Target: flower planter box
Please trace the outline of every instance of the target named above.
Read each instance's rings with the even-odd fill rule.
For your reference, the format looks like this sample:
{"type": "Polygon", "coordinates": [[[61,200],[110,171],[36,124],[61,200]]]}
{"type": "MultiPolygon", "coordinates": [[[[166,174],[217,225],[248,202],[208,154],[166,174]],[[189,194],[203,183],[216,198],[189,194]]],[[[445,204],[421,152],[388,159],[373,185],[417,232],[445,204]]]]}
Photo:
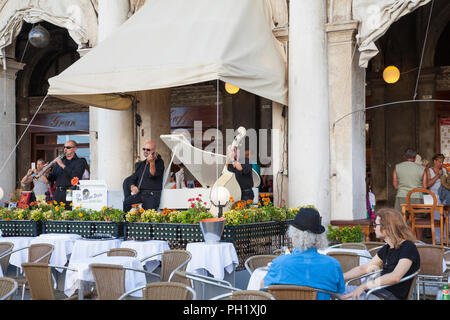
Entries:
{"type": "Polygon", "coordinates": [[[41,232],[41,221],[25,220],[12,220],[8,221],[4,220],[0,220],[0,228],[2,231],[2,237],[15,236],[27,236],[34,237],[38,236],[41,232]]]}
{"type": "MultiPolygon", "coordinates": [[[[232,242],[235,247],[239,260],[238,270],[244,269],[244,262],[249,257],[258,254],[272,254],[274,250],[286,244],[285,234],[289,221],[269,221],[267,222],[253,223],[234,226],[225,226],[221,241],[232,242]]],[[[188,242],[200,242],[204,241],[203,235],[198,224],[181,224],[159,223],[127,223],[126,239],[139,240],[163,240],[168,241],[169,245],[172,249],[185,249],[188,242]]]]}
{"type": "Polygon", "coordinates": [[[79,234],[85,238],[90,238],[96,236],[96,234],[108,234],[113,237],[122,237],[124,234],[124,229],[123,222],[97,221],[44,221],[42,225],[42,233],[72,233],[79,234]]]}

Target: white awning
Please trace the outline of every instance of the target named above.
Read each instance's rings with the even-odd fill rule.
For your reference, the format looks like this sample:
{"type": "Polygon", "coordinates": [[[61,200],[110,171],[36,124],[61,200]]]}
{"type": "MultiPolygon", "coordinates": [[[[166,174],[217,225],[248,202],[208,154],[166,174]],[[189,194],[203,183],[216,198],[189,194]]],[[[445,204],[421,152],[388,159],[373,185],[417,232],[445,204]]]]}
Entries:
{"type": "Polygon", "coordinates": [[[359,67],[367,68],[369,60],[378,54],[378,50],[374,42],[385,34],[391,25],[405,15],[410,13],[416,9],[430,2],[430,0],[353,0],[352,10],[354,19],[360,21],[357,39],[360,53],[359,67]]]}
{"type": "Polygon", "coordinates": [[[100,43],[83,57],[59,75],[49,79],[49,94],[69,101],[110,109],[122,110],[129,107],[131,100],[125,96],[118,96],[117,93],[132,94],[137,91],[158,89],[185,85],[218,79],[230,83],[247,91],[274,101],[287,105],[287,65],[283,46],[272,34],[272,14],[269,0],[169,0],[147,0],[145,5],[112,35],[100,43]]]}

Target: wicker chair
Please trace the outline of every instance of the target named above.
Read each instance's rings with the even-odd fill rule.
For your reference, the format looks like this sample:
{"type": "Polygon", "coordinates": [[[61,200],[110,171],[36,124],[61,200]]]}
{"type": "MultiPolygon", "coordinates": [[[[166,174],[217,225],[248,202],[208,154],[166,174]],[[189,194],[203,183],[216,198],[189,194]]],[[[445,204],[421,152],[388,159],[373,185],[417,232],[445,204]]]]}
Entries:
{"type": "MultiPolygon", "coordinates": [[[[275,300],[274,296],[267,292],[255,290],[238,290],[240,291],[235,291],[220,296],[220,299],[224,298],[229,297],[229,300],[275,300]]],[[[212,300],[219,300],[217,296],[212,300]]]]}
{"type": "Polygon", "coordinates": [[[372,257],[383,247],[385,243],[381,242],[371,241],[366,241],[368,242],[363,242],[368,250],[372,257]]]}
{"type": "MultiPolygon", "coordinates": [[[[420,269],[414,273],[408,276],[403,277],[399,282],[400,283],[401,283],[408,280],[413,279],[406,299],[404,300],[411,300],[412,294],[414,290],[418,276],[420,272],[420,269]]],[[[368,277],[372,279],[377,277],[381,275],[381,270],[376,270],[376,271],[369,273],[353,279],[351,279],[346,282],[346,286],[352,284],[350,283],[355,282],[355,284],[360,283],[360,279],[368,277]]],[[[377,296],[376,292],[382,289],[398,284],[399,283],[394,283],[396,284],[385,285],[376,287],[371,289],[367,291],[366,296],[366,300],[368,300],[369,296],[373,294],[377,296]]]]}
{"type": "Polygon", "coordinates": [[[274,259],[278,257],[278,255],[256,255],[250,257],[246,259],[244,264],[246,269],[250,274],[251,275],[255,269],[266,266],[274,259]]]}
{"type": "Polygon", "coordinates": [[[10,258],[10,254],[13,250],[14,244],[10,242],[0,242],[0,265],[2,269],[4,275],[6,276],[10,258]]]}
{"type": "Polygon", "coordinates": [[[125,271],[128,270],[148,274],[150,273],[144,270],[123,267],[122,265],[104,264],[90,264],[90,268],[92,271],[94,278],[97,294],[99,300],[114,300],[118,299],[121,295],[125,293],[125,271]]]}
{"type": "MultiPolygon", "coordinates": [[[[24,247],[10,252],[8,254],[9,256],[16,252],[26,249],[28,249],[28,263],[36,262],[35,263],[39,262],[48,264],[50,260],[54,247],[53,245],[45,243],[39,243],[37,244],[33,244],[28,247],[24,247]]],[[[18,282],[18,286],[22,286],[22,301],[24,298],[27,281],[25,277],[19,275],[20,276],[11,277],[18,282]]]]}
{"type": "Polygon", "coordinates": [[[54,289],[53,284],[52,274],[51,272],[52,268],[57,268],[70,269],[63,266],[57,266],[51,265],[44,263],[23,263],[22,265],[30,290],[31,300],[75,300],[79,296],[75,295],[68,297],[62,291],[54,289]]]}
{"type": "Polygon", "coordinates": [[[118,300],[122,300],[126,298],[130,294],[143,289],[143,300],[196,300],[196,294],[194,290],[189,286],[181,283],[173,282],[154,282],[152,283],[148,283],[147,285],[136,288],[129,291],[120,296],[118,300]]]}
{"type": "Polygon", "coordinates": [[[92,256],[93,257],[95,257],[106,253],[108,257],[109,256],[124,256],[137,257],[137,253],[134,249],[128,248],[113,248],[107,251],[101,252],[92,256]]]}
{"type": "Polygon", "coordinates": [[[271,285],[262,289],[262,290],[267,291],[277,300],[316,300],[318,292],[329,294],[333,300],[341,300],[339,295],[337,293],[321,289],[306,286],[290,285],[271,285]]]}
{"type": "Polygon", "coordinates": [[[443,271],[444,252],[447,248],[437,245],[422,245],[418,244],[416,246],[420,256],[421,266],[421,271],[418,276],[417,283],[417,291],[416,289],[417,299],[421,298],[420,297],[420,285],[422,285],[423,293],[425,294],[425,285],[440,287],[443,283],[448,281],[448,271],[443,271]]]}
{"type": "Polygon", "coordinates": [[[365,244],[361,242],[344,242],[346,243],[341,243],[334,245],[333,245],[328,248],[337,248],[348,249],[367,250],[367,248],[365,244]]]}
{"type": "Polygon", "coordinates": [[[1,279],[0,277],[0,300],[11,300],[13,295],[17,289],[18,288],[18,284],[17,283],[14,279],[6,277],[2,277],[1,279]]]}
{"type": "Polygon", "coordinates": [[[156,256],[161,255],[161,273],[157,274],[152,272],[150,274],[157,277],[158,281],[165,282],[179,282],[190,286],[190,281],[187,281],[185,278],[179,277],[174,273],[177,271],[185,271],[188,263],[192,258],[191,253],[185,250],[177,250],[167,250],[161,253],[154,254],[145,258],[141,259],[142,263],[156,256]]]}
{"type": "Polygon", "coordinates": [[[361,257],[371,259],[371,257],[366,256],[357,254],[357,253],[352,252],[330,251],[326,254],[338,260],[340,264],[343,273],[345,273],[350,270],[360,265],[360,259],[361,257]]]}

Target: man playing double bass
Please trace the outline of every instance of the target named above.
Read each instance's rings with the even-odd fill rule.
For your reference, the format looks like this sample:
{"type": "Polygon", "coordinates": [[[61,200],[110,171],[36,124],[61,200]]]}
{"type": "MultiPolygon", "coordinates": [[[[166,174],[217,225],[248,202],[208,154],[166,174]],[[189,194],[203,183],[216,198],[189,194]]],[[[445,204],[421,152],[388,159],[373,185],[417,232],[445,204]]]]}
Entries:
{"type": "Polygon", "coordinates": [[[240,153],[238,149],[234,147],[234,150],[229,150],[229,156],[227,160],[227,167],[228,171],[233,172],[240,187],[241,191],[241,200],[245,201],[254,199],[254,194],[252,189],[253,185],[252,166],[248,157],[243,158],[245,159],[240,159],[240,153]],[[240,160],[244,160],[241,164],[240,160]]]}

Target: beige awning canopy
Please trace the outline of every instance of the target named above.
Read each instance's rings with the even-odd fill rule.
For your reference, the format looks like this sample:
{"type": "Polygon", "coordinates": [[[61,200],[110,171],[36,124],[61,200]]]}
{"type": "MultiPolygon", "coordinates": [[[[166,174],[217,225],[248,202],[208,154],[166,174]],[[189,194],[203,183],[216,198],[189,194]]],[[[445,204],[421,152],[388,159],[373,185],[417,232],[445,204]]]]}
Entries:
{"type": "Polygon", "coordinates": [[[83,57],[59,75],[49,79],[49,94],[66,100],[98,107],[119,110],[129,108],[132,99],[123,94],[131,94],[140,91],[180,86],[218,79],[230,83],[247,91],[274,101],[287,105],[287,93],[286,58],[282,44],[272,34],[272,14],[269,0],[197,0],[193,1],[179,0],[147,0],[145,5],[113,34],[99,44],[83,57]]]}

